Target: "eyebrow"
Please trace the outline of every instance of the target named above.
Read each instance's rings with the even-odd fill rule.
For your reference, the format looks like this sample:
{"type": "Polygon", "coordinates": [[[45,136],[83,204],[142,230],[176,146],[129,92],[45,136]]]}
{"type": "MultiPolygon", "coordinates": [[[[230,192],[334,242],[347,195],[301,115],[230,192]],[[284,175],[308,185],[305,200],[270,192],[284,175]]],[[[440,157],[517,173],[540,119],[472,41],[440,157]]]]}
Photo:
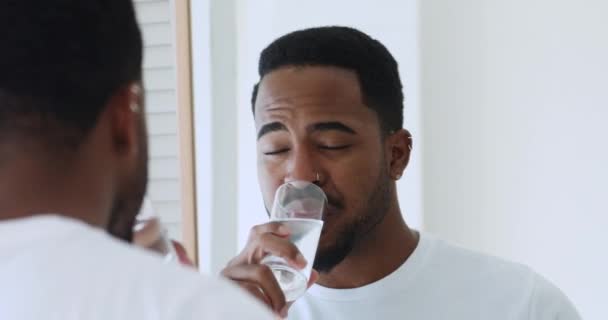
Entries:
{"type": "Polygon", "coordinates": [[[286,126],[279,122],[272,122],[262,126],[258,133],[257,138],[258,140],[263,137],[263,136],[272,132],[281,131],[287,131],[287,130],[286,126]]]}
{"type": "MultiPolygon", "coordinates": [[[[355,130],[340,122],[320,122],[312,125],[309,130],[312,131],[322,131],[320,132],[329,131],[338,131],[354,135],[358,133],[355,130]]],[[[272,132],[281,131],[288,131],[285,125],[279,122],[272,122],[262,126],[257,135],[258,140],[262,138],[263,136],[272,132]]]]}
{"type": "Polygon", "coordinates": [[[317,123],[311,126],[311,131],[338,131],[354,135],[358,133],[355,130],[340,122],[320,122],[322,123],[317,123]]]}

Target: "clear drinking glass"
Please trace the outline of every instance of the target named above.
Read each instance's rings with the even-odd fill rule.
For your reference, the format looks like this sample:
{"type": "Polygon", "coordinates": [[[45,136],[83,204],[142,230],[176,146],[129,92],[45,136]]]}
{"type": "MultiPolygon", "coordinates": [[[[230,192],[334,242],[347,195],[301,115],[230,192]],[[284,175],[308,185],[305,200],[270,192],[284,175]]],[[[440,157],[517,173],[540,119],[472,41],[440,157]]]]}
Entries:
{"type": "Polygon", "coordinates": [[[262,262],[271,268],[288,302],[297,300],[306,290],[311,272],[323,224],[322,216],[327,204],[327,197],[321,188],[312,183],[303,181],[291,181],[277,188],[271,213],[271,221],[278,221],[285,225],[290,231],[290,240],[298,249],[307,261],[305,269],[299,270],[291,266],[282,258],[274,256],[265,257],[262,262]]]}
{"type": "Polygon", "coordinates": [[[136,217],[136,221],[133,230],[133,242],[137,245],[153,251],[163,256],[164,262],[167,263],[177,263],[178,261],[175,249],[168,237],[167,230],[162,224],[160,219],[153,208],[151,202],[148,198],[144,198],[140,211],[136,217]]]}

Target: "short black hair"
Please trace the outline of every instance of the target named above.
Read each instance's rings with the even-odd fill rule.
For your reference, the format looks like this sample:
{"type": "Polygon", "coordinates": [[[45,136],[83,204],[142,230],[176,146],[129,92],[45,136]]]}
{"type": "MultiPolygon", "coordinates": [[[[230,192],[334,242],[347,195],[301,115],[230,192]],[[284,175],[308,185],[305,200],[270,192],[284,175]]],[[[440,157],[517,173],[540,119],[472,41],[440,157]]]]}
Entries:
{"type": "Polygon", "coordinates": [[[86,134],[94,127],[109,98],[122,86],[142,79],[142,38],[136,19],[134,7],[131,0],[3,0],[0,5],[0,137],[19,131],[23,134],[35,134],[39,137],[58,135],[67,143],[78,145],[86,134]]]}
{"type": "MultiPolygon", "coordinates": [[[[399,74],[397,62],[385,46],[365,33],[350,27],[330,26],[306,29],[293,32],[278,38],[262,51],[259,61],[258,72],[261,80],[267,74],[283,67],[296,66],[334,66],[354,71],[358,77],[365,104],[377,113],[383,133],[387,133],[403,128],[403,89],[399,74]]],[[[252,98],[252,107],[255,114],[255,103],[259,86],[259,81],[254,87],[252,98]]]]}

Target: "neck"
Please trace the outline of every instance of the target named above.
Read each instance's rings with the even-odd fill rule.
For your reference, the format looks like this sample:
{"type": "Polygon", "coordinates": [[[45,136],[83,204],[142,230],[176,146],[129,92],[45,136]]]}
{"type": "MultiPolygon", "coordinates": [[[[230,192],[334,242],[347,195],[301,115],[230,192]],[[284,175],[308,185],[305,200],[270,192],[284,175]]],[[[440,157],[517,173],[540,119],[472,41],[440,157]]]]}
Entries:
{"type": "Polygon", "coordinates": [[[325,287],[338,289],[355,288],[370,284],[383,278],[395,271],[405,262],[417,246],[419,234],[409,229],[402,216],[395,195],[393,204],[384,218],[373,230],[359,240],[349,255],[339,264],[329,272],[321,274],[317,283],[325,287]]]}
{"type": "Polygon", "coordinates": [[[77,219],[95,226],[105,226],[107,223],[109,208],[104,207],[104,203],[110,203],[107,199],[103,199],[104,195],[111,194],[100,189],[99,184],[91,180],[91,176],[86,175],[86,170],[74,162],[61,169],[48,164],[53,162],[46,161],[33,155],[18,157],[13,157],[8,161],[3,161],[0,167],[0,215],[0,221],[12,219],[24,218],[42,214],[57,214],[77,219]]]}

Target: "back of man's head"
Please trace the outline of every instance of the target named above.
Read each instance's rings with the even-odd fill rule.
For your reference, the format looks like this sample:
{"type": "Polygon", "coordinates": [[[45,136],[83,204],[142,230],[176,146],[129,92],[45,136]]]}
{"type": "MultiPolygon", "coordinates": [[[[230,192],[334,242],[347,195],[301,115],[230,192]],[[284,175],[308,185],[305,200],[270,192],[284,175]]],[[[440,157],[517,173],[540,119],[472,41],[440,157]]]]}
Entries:
{"type": "Polygon", "coordinates": [[[4,0],[0,4],[0,173],[3,177],[0,189],[0,219],[30,215],[40,211],[60,213],[102,226],[123,239],[130,239],[130,225],[141,203],[147,180],[147,155],[145,125],[140,87],[142,72],[142,39],[131,0],[4,0]]]}
{"type": "Polygon", "coordinates": [[[130,0],[6,0],[0,4],[0,134],[0,141],[18,136],[27,137],[32,140],[43,140],[58,147],[77,147],[87,133],[95,124],[99,115],[110,97],[121,86],[140,79],[142,54],[141,37],[134,17],[133,6],[130,0]]]}

